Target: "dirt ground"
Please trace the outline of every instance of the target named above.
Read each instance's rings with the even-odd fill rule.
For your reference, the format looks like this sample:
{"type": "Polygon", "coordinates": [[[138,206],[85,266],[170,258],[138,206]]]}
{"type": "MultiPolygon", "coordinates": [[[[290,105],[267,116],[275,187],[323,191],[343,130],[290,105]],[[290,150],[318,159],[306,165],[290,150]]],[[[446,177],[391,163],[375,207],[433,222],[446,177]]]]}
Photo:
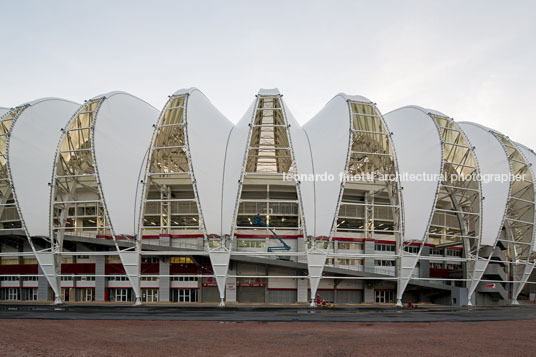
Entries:
{"type": "Polygon", "coordinates": [[[132,356],[168,354],[198,356],[340,356],[373,355],[409,356],[426,355],[430,356],[445,355],[455,356],[496,355],[523,356],[536,355],[536,321],[461,322],[407,323],[368,323],[236,322],[161,321],[33,320],[0,320],[0,356],[46,356],[50,355],[79,356],[132,356]]]}

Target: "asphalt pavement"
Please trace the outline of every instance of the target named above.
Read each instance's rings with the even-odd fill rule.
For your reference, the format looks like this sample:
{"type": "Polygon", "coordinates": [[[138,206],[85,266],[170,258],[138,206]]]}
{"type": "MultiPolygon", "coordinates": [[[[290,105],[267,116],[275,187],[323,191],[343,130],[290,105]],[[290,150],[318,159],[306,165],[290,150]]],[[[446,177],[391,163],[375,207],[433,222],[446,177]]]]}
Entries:
{"type": "Polygon", "coordinates": [[[413,308],[405,308],[366,306],[339,308],[313,308],[302,306],[297,307],[289,306],[236,306],[226,307],[204,306],[193,307],[144,305],[140,306],[122,305],[98,305],[94,304],[80,305],[60,305],[0,304],[0,319],[39,319],[62,320],[131,320],[182,321],[220,321],[224,322],[249,321],[274,322],[431,322],[497,321],[518,320],[536,320],[536,305],[526,305],[499,307],[457,307],[429,306],[413,308]]]}

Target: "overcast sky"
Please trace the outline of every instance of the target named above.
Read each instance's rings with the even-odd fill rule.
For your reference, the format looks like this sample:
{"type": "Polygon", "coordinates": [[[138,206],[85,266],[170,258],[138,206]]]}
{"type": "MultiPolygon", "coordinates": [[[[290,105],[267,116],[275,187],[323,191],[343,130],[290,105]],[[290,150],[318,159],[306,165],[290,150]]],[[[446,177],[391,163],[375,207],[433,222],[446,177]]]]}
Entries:
{"type": "Polygon", "coordinates": [[[219,110],[234,122],[239,120],[259,89],[278,87],[299,122],[303,123],[312,117],[338,92],[365,96],[377,103],[383,114],[404,105],[414,104],[438,110],[460,121],[474,121],[501,131],[516,140],[536,149],[534,104],[536,97],[536,1],[275,1],[22,1],[0,0],[0,106],[11,107],[43,96],[58,96],[80,102],[96,95],[114,90],[125,90],[161,109],[168,95],[181,88],[195,86],[202,90],[219,110]]]}

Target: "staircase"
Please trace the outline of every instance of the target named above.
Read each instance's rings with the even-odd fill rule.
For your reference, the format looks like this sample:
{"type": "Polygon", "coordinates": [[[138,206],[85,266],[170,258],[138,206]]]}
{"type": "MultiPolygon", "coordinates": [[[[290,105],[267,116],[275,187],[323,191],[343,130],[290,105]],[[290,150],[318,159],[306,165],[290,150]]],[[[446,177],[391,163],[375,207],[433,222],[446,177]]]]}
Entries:
{"type": "Polygon", "coordinates": [[[478,284],[476,292],[488,295],[493,300],[498,302],[501,301],[508,301],[509,295],[504,283],[497,282],[491,283],[484,280],[508,281],[508,277],[505,264],[500,261],[507,261],[503,251],[499,247],[495,247],[492,253],[491,252],[491,247],[483,247],[480,253],[483,256],[489,256],[490,252],[492,256],[491,259],[482,278],[483,281],[478,284]]]}

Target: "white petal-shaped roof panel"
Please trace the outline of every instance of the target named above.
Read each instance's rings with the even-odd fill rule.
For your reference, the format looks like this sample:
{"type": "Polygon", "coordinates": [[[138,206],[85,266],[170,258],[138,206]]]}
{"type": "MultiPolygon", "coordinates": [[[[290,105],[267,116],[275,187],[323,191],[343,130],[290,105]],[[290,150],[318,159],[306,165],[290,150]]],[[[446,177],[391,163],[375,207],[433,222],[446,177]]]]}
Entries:
{"type": "Polygon", "coordinates": [[[189,91],[189,95],[186,114],[188,138],[193,169],[200,203],[207,234],[221,235],[223,181],[223,173],[225,162],[225,156],[228,138],[232,128],[233,124],[215,108],[205,95],[198,90],[194,89],[189,91]]]}
{"type": "Polygon", "coordinates": [[[459,122],[458,125],[464,132],[474,148],[479,167],[481,179],[482,198],[483,196],[481,217],[482,223],[481,245],[490,246],[494,245],[500,234],[503,224],[507,206],[510,186],[509,180],[503,181],[492,179],[494,175],[509,175],[510,171],[510,167],[506,153],[502,145],[488,129],[473,123],[463,122],[459,122]]]}
{"type": "Polygon", "coordinates": [[[241,171],[244,160],[244,155],[246,150],[251,120],[255,109],[256,101],[255,99],[242,118],[232,129],[226,144],[227,148],[225,156],[225,163],[223,177],[222,216],[222,224],[221,235],[231,234],[234,213],[238,197],[239,181],[241,178],[241,171]]]}
{"type": "Polygon", "coordinates": [[[314,236],[330,236],[336,213],[341,183],[338,176],[345,171],[350,135],[350,121],[348,104],[345,95],[337,95],[316,115],[303,126],[308,136],[313,159],[313,171],[320,179],[315,180],[315,226],[313,232],[308,233],[314,236]],[[330,174],[334,176],[332,180],[325,179],[330,174]],[[317,175],[325,175],[324,179],[317,175]]]}
{"type": "Polygon", "coordinates": [[[434,120],[419,107],[404,107],[383,115],[392,134],[392,138],[396,151],[400,176],[400,183],[402,187],[402,194],[404,218],[404,241],[422,241],[427,233],[429,224],[436,200],[436,196],[440,181],[442,158],[442,147],[438,128],[434,120]]]}
{"type": "Polygon", "coordinates": [[[80,105],[60,98],[47,98],[30,102],[30,106],[21,113],[13,127],[11,133],[8,152],[12,183],[20,210],[28,232],[29,236],[49,236],[49,207],[51,174],[56,150],[61,133],[60,129],[66,124],[80,105]]]}
{"type": "MultiPolygon", "coordinates": [[[[312,175],[313,173],[312,154],[309,140],[305,131],[297,122],[284,101],[282,101],[287,119],[290,126],[289,131],[292,143],[297,172],[300,175],[312,175]]],[[[300,191],[302,202],[303,213],[305,220],[305,235],[312,235],[314,231],[314,224],[315,218],[314,214],[315,210],[314,194],[314,181],[306,180],[301,180],[300,185],[300,191]]]]}
{"type": "Polygon", "coordinates": [[[141,190],[138,186],[142,178],[144,163],[149,147],[153,130],[152,126],[157,120],[159,111],[142,100],[127,93],[119,92],[113,92],[106,96],[98,112],[95,122],[94,147],[97,166],[103,194],[115,235],[134,235],[136,231],[136,221],[139,204],[138,200],[141,190]]]}
{"type": "Polygon", "coordinates": [[[363,96],[355,95],[350,95],[340,92],[342,93],[338,93],[335,97],[340,96],[346,100],[344,101],[354,101],[367,103],[371,103],[373,102],[369,99],[363,96]]]}
{"type": "MultiPolygon", "coordinates": [[[[536,169],[536,153],[531,149],[530,149],[523,145],[518,143],[515,143],[516,146],[518,150],[522,153],[524,157],[527,161],[529,163],[532,176],[532,178],[536,176],[534,173],[536,169]]],[[[536,229],[533,229],[532,250],[536,252],[536,229]]],[[[534,187],[536,192],[536,184],[534,187]]],[[[535,191],[535,195],[536,197],[536,193],[535,191]]]]}

